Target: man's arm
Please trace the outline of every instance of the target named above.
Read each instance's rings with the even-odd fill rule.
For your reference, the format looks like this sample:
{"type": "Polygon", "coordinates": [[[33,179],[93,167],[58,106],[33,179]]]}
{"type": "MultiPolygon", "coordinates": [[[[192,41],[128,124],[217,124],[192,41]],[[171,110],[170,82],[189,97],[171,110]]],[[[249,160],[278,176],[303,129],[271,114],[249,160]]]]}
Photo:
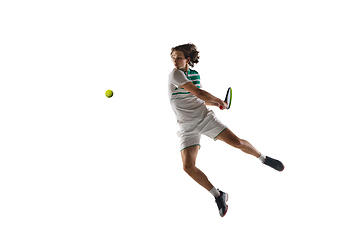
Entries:
{"type": "Polygon", "coordinates": [[[183,88],[204,101],[206,105],[215,106],[219,107],[222,106],[224,110],[225,109],[227,104],[225,102],[209,93],[203,90],[196,87],[192,82],[189,82],[181,86],[183,88]]]}

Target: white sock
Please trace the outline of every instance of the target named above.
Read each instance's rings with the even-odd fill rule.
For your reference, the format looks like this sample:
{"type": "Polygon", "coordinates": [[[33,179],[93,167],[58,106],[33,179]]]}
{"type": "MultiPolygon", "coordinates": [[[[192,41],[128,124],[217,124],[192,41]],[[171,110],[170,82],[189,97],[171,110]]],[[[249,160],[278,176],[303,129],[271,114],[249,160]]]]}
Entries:
{"type": "Polygon", "coordinates": [[[259,159],[263,164],[265,162],[266,156],[264,154],[260,154],[262,155],[259,157],[259,159]]]}
{"type": "Polygon", "coordinates": [[[221,195],[220,194],[220,193],[214,186],[209,192],[216,198],[221,195]]]}

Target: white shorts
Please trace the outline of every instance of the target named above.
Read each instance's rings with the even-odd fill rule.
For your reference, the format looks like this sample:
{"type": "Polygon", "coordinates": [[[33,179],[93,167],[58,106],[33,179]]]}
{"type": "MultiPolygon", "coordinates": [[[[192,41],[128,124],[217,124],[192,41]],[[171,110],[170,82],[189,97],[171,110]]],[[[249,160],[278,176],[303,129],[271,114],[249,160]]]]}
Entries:
{"type": "Polygon", "coordinates": [[[200,145],[201,134],[203,134],[215,140],[216,137],[227,128],[227,127],[218,120],[213,111],[209,110],[207,114],[204,119],[199,122],[183,123],[180,124],[180,131],[177,133],[180,138],[180,152],[185,148],[196,145],[200,145]]]}

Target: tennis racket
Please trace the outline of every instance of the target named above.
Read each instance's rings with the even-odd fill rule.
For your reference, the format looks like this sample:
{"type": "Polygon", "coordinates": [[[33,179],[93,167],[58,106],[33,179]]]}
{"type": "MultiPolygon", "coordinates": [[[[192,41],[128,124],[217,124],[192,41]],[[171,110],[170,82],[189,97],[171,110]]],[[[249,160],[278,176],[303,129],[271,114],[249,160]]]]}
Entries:
{"type": "MultiPolygon", "coordinates": [[[[232,97],[232,89],[230,86],[227,91],[226,96],[224,102],[225,102],[229,105],[225,108],[228,109],[229,109],[231,105],[232,97]]],[[[220,109],[222,109],[222,106],[220,106],[220,109]]]]}

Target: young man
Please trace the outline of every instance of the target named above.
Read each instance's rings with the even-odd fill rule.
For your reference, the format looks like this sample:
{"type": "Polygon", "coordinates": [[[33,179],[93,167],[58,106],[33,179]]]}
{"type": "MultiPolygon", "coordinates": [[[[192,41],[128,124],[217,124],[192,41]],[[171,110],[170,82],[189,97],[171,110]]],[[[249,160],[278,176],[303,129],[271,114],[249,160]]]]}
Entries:
{"type": "Polygon", "coordinates": [[[228,199],[228,194],[219,190],[214,187],[203,172],[195,166],[197,154],[200,147],[200,139],[202,134],[207,136],[215,140],[220,140],[257,158],[263,163],[279,171],[283,171],[284,165],[279,161],[262,154],[247,141],[239,138],[217,119],[213,111],[209,110],[206,106],[217,106],[225,110],[227,103],[205,91],[201,89],[200,77],[197,71],[189,69],[189,65],[192,67],[199,62],[199,56],[195,44],[185,44],[172,48],[171,55],[175,67],[169,75],[169,97],[172,108],[175,113],[180,129],[178,134],[180,138],[180,148],[184,171],[199,184],[206,189],[213,195],[218,206],[220,216],[224,217],[227,212],[228,206],[226,202],[228,199]]]}

